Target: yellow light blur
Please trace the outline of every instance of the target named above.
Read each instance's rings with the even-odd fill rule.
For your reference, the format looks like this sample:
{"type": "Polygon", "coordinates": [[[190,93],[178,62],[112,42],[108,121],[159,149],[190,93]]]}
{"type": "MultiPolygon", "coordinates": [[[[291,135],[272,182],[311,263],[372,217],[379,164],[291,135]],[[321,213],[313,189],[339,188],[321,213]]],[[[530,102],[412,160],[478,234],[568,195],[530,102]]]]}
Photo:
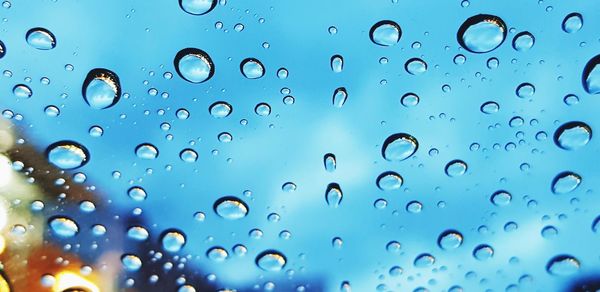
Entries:
{"type": "Polygon", "coordinates": [[[11,162],[7,157],[1,154],[0,155],[0,188],[4,188],[5,187],[12,181],[13,175],[12,163],[11,162]]]}
{"type": "Polygon", "coordinates": [[[4,251],[6,247],[6,243],[5,239],[1,234],[0,236],[0,253],[1,255],[4,251]]]}
{"type": "Polygon", "coordinates": [[[91,292],[100,292],[100,289],[92,282],[86,279],[75,273],[68,271],[59,272],[56,276],[56,280],[52,288],[52,291],[57,292],[61,292],[66,290],[70,288],[83,288],[91,292]]]}

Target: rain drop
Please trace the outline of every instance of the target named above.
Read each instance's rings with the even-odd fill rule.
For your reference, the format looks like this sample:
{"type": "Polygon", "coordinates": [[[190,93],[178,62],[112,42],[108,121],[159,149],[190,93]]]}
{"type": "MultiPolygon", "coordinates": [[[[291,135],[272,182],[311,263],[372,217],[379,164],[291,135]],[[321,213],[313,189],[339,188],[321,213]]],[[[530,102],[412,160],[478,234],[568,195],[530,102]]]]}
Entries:
{"type": "Polygon", "coordinates": [[[265,73],[265,69],[262,63],[258,60],[254,58],[247,58],[242,61],[240,65],[240,69],[242,73],[246,78],[251,79],[257,79],[262,77],[265,73]]]}
{"type": "Polygon", "coordinates": [[[174,66],[178,74],[185,80],[192,83],[201,83],[207,81],[214,75],[215,67],[211,58],[206,52],[196,48],[186,48],[177,53],[174,59],[174,66]]]}
{"type": "Polygon", "coordinates": [[[506,25],[502,19],[496,16],[484,14],[480,14],[468,18],[460,27],[457,34],[458,41],[461,46],[471,52],[476,53],[487,53],[499,47],[504,41],[506,37],[507,31],[506,25]]]}
{"type": "Polygon", "coordinates": [[[247,215],[249,211],[248,207],[245,202],[238,198],[230,196],[226,196],[228,197],[223,197],[219,199],[215,202],[213,207],[216,214],[225,219],[231,220],[235,220],[243,218],[247,215]]]}
{"type": "Polygon", "coordinates": [[[389,161],[401,161],[406,159],[412,156],[416,152],[418,148],[418,144],[417,139],[410,135],[405,133],[397,133],[388,137],[384,142],[382,148],[382,154],[383,158],[389,161]]]}
{"type": "Polygon", "coordinates": [[[50,50],[56,47],[56,40],[54,35],[47,29],[38,27],[39,28],[34,28],[29,30],[26,34],[26,40],[29,45],[34,48],[40,50],[50,50]]]}
{"type": "Polygon", "coordinates": [[[373,43],[382,46],[392,46],[399,42],[401,37],[402,33],[400,26],[396,23],[392,21],[388,20],[384,20],[374,24],[370,30],[370,37],[373,43]]]}
{"type": "Polygon", "coordinates": [[[46,153],[49,162],[58,167],[66,170],[75,169],[81,167],[87,163],[90,159],[90,155],[87,149],[82,145],[73,141],[59,141],[48,146],[46,153]]]}
{"type": "Polygon", "coordinates": [[[121,85],[118,76],[113,72],[107,69],[97,68],[90,71],[87,75],[83,83],[82,92],[85,101],[92,109],[105,109],[114,106],[119,101],[121,94],[121,85]]]}
{"type": "Polygon", "coordinates": [[[556,129],[554,136],[554,141],[557,146],[563,149],[568,150],[575,150],[580,148],[584,146],[589,142],[592,137],[592,129],[586,124],[582,122],[574,121],[563,124],[556,129]]]}

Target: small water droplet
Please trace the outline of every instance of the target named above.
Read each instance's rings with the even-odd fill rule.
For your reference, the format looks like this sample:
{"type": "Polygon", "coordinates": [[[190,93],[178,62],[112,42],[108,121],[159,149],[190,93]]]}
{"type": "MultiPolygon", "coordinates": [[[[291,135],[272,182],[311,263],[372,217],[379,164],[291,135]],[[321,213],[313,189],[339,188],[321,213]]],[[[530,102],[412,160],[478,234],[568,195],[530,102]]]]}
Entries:
{"type": "Polygon", "coordinates": [[[415,267],[420,268],[424,268],[432,266],[435,262],[435,256],[434,258],[431,254],[425,253],[423,254],[421,254],[416,257],[413,263],[415,267]]]}
{"type": "Polygon", "coordinates": [[[213,117],[218,118],[223,118],[229,116],[233,110],[232,106],[231,105],[227,103],[222,101],[220,101],[213,103],[209,108],[209,112],[213,117]]]}
{"type": "Polygon", "coordinates": [[[195,48],[185,48],[177,53],[174,59],[174,66],[180,77],[189,82],[194,83],[201,83],[207,81],[214,75],[215,67],[211,58],[205,51],[195,48]]]}
{"type": "Polygon", "coordinates": [[[392,46],[399,42],[401,37],[402,33],[400,26],[395,22],[388,20],[385,20],[375,23],[370,30],[370,37],[373,43],[382,46],[392,46]]]}
{"type": "Polygon", "coordinates": [[[29,45],[34,48],[40,50],[50,50],[56,47],[56,40],[54,35],[48,30],[44,28],[37,27],[29,30],[26,34],[26,40],[29,45]]]}
{"type": "Polygon", "coordinates": [[[512,196],[509,192],[502,190],[493,193],[490,199],[490,200],[494,205],[499,206],[506,206],[511,203],[512,197],[512,196]]]}
{"type": "Polygon", "coordinates": [[[425,73],[427,70],[427,63],[421,59],[417,58],[413,58],[408,60],[405,64],[405,70],[410,74],[415,75],[419,75],[425,73]]]}
{"type": "Polygon", "coordinates": [[[325,192],[325,197],[327,204],[331,207],[336,208],[340,205],[343,198],[343,193],[340,187],[337,183],[332,183],[327,186],[326,194],[325,192]]]}
{"type": "Polygon", "coordinates": [[[161,239],[161,243],[164,250],[168,252],[177,252],[181,250],[186,242],[186,238],[184,233],[180,231],[172,229],[173,230],[168,230],[164,232],[161,239]]]}
{"type": "Polygon", "coordinates": [[[521,32],[519,33],[514,37],[512,45],[515,50],[523,52],[523,51],[527,51],[533,47],[535,43],[535,38],[530,32],[524,31],[526,32],[521,32]]]}
{"type": "Polygon", "coordinates": [[[499,104],[493,101],[490,101],[483,103],[480,108],[481,112],[487,114],[493,114],[498,112],[500,108],[499,104]]]}
{"type": "Polygon", "coordinates": [[[208,250],[206,256],[211,260],[215,262],[222,262],[226,260],[229,256],[228,252],[223,248],[218,246],[217,247],[213,247],[208,250]]]}
{"type": "Polygon", "coordinates": [[[337,164],[335,155],[331,153],[326,153],[328,154],[325,154],[323,159],[324,161],[324,165],[325,169],[327,172],[331,172],[335,171],[337,164]]]}
{"type": "Polygon", "coordinates": [[[468,18],[460,27],[457,34],[458,41],[461,46],[471,52],[476,53],[487,53],[499,47],[504,41],[506,37],[507,31],[506,25],[502,19],[494,15],[480,14],[468,18]]]}
{"type": "Polygon", "coordinates": [[[523,83],[519,85],[516,90],[516,95],[521,98],[525,98],[532,97],[535,93],[535,86],[529,83],[523,83]]]}
{"type": "Polygon", "coordinates": [[[461,246],[461,245],[463,241],[463,237],[461,233],[455,230],[445,230],[438,238],[438,244],[442,249],[446,250],[455,249],[461,246]]]}
{"type": "Polygon", "coordinates": [[[333,104],[334,107],[341,108],[345,103],[347,99],[348,95],[346,89],[343,87],[339,87],[341,88],[337,88],[334,92],[332,100],[333,104]]]}
{"type": "Polygon", "coordinates": [[[181,160],[188,163],[192,163],[198,160],[198,156],[197,152],[192,149],[187,148],[187,149],[182,150],[179,155],[181,160]]]}
{"type": "Polygon", "coordinates": [[[128,196],[134,200],[137,201],[142,201],[146,199],[147,195],[146,191],[141,187],[137,186],[133,186],[135,187],[131,187],[128,191],[128,196]]]}
{"type": "Polygon", "coordinates": [[[382,190],[387,191],[395,190],[400,188],[401,187],[403,183],[403,178],[397,173],[392,171],[388,171],[379,175],[376,182],[378,187],[382,190]]]}
{"type": "Polygon", "coordinates": [[[493,257],[494,251],[492,247],[486,244],[481,244],[474,248],[473,255],[477,260],[483,261],[489,259],[493,257]]]}
{"type": "Polygon", "coordinates": [[[420,100],[419,96],[414,93],[407,93],[403,95],[401,99],[401,104],[406,107],[412,107],[417,106],[420,100]]]}
{"type": "Polygon", "coordinates": [[[468,167],[466,163],[464,161],[460,160],[454,160],[452,161],[451,161],[446,165],[445,170],[446,174],[451,177],[455,177],[463,175],[467,171],[468,167]]]}
{"type": "Polygon", "coordinates": [[[155,159],[158,157],[159,153],[158,149],[153,145],[148,143],[142,143],[137,146],[135,150],[135,155],[136,153],[137,157],[142,159],[149,160],[155,159]]]}
{"type": "Polygon", "coordinates": [[[225,219],[232,220],[237,220],[243,218],[248,214],[249,210],[247,204],[239,198],[231,196],[227,196],[219,199],[215,202],[213,208],[216,214],[225,219]]]}
{"type": "Polygon", "coordinates": [[[141,268],[142,264],[142,263],[141,259],[137,256],[132,254],[126,254],[121,257],[121,261],[125,270],[130,271],[137,271],[141,268]]]}
{"type": "Polygon", "coordinates": [[[138,226],[133,226],[129,228],[127,232],[127,236],[132,239],[139,241],[143,241],[147,239],[149,237],[149,233],[144,227],[138,226]]]}
{"type": "Polygon", "coordinates": [[[344,64],[344,60],[342,56],[338,55],[334,55],[333,57],[332,55],[330,62],[331,68],[333,72],[338,73],[342,72],[344,64]]]}

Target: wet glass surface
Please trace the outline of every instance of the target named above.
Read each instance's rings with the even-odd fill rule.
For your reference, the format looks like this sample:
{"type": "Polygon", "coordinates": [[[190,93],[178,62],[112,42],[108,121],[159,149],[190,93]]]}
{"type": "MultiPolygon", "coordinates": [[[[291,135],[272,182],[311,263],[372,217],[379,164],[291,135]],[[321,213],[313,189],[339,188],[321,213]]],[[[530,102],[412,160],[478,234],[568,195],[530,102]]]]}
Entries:
{"type": "Polygon", "coordinates": [[[6,1],[0,6],[0,180],[0,291],[593,291],[600,288],[600,171],[596,162],[600,147],[594,132],[600,127],[600,10],[594,1],[406,1],[402,0],[308,1],[175,0],[167,1],[6,1]]]}

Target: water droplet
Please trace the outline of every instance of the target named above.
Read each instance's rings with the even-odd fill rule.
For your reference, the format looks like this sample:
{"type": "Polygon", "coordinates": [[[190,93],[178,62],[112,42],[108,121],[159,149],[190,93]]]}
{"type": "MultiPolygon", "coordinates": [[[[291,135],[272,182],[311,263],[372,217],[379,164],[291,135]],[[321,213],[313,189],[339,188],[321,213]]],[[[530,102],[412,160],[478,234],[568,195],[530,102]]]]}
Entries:
{"type": "Polygon", "coordinates": [[[334,55],[333,57],[332,55],[330,62],[331,68],[333,72],[338,73],[342,72],[344,64],[344,62],[343,57],[339,55],[334,55]]]}
{"type": "Polygon", "coordinates": [[[558,231],[555,227],[551,226],[547,226],[543,228],[541,232],[542,237],[548,239],[555,237],[558,233],[558,231]]]}
{"type": "Polygon", "coordinates": [[[412,214],[420,213],[423,207],[421,203],[417,201],[412,201],[407,204],[406,209],[409,213],[414,213],[412,214]]]}
{"type": "Polygon", "coordinates": [[[193,286],[186,284],[187,285],[182,285],[182,286],[178,288],[177,292],[197,292],[197,291],[193,286]]]}
{"type": "Polygon", "coordinates": [[[421,59],[417,58],[413,58],[408,60],[405,64],[405,70],[410,74],[415,75],[419,75],[425,73],[427,70],[427,63],[421,59]]]}
{"type": "Polygon", "coordinates": [[[582,78],[583,85],[585,90],[590,94],[600,94],[600,55],[598,55],[589,60],[584,68],[582,78]]]}
{"type": "Polygon", "coordinates": [[[217,4],[217,0],[179,0],[180,7],[186,12],[193,15],[202,15],[207,13],[211,11],[217,4]]]}
{"type": "Polygon", "coordinates": [[[75,169],[81,167],[87,163],[90,159],[90,155],[87,149],[82,145],[78,143],[71,141],[59,141],[48,146],[46,153],[49,162],[58,167],[66,170],[75,169]]]}
{"type": "Polygon", "coordinates": [[[399,242],[395,241],[389,241],[386,246],[386,250],[391,253],[399,253],[401,249],[401,245],[399,242]]]}
{"type": "Polygon", "coordinates": [[[518,33],[514,38],[512,44],[514,49],[518,51],[527,51],[533,47],[535,43],[535,37],[529,32],[525,31],[525,32],[518,33]]]}
{"type": "Polygon", "coordinates": [[[292,192],[296,190],[297,188],[296,184],[295,184],[292,182],[287,182],[282,185],[282,190],[285,192],[292,192]]]}
{"type": "Polygon", "coordinates": [[[562,23],[562,30],[568,33],[574,33],[578,31],[582,28],[583,24],[583,18],[581,14],[577,13],[569,13],[564,19],[562,23]]]}
{"type": "Polygon", "coordinates": [[[334,208],[337,208],[340,204],[343,198],[343,193],[339,185],[335,183],[332,183],[328,185],[325,195],[326,201],[328,205],[334,208]]]}
{"type": "Polygon", "coordinates": [[[231,196],[227,196],[219,199],[215,202],[213,207],[216,214],[223,218],[230,220],[235,220],[243,218],[247,215],[249,211],[248,207],[245,202],[240,199],[236,197],[231,196]]]}
{"type": "Polygon", "coordinates": [[[288,77],[289,73],[289,71],[285,68],[281,68],[277,70],[277,75],[279,79],[286,79],[288,77]]]}
{"type": "Polygon", "coordinates": [[[446,174],[451,177],[455,177],[463,175],[467,170],[468,166],[467,165],[464,161],[460,160],[454,160],[452,161],[451,161],[446,165],[445,170],[446,174]]]}
{"type": "Polygon", "coordinates": [[[281,253],[277,251],[273,250],[268,250],[259,254],[256,258],[256,262],[257,266],[263,270],[272,272],[276,272],[282,270],[286,264],[287,260],[285,256],[281,253]]]}
{"type": "Polygon", "coordinates": [[[447,230],[442,233],[438,238],[438,244],[442,249],[446,250],[455,249],[461,246],[461,245],[463,241],[463,237],[461,233],[455,230],[447,230]]]}
{"type": "Polygon", "coordinates": [[[76,222],[71,219],[67,217],[54,217],[49,220],[49,225],[52,231],[57,235],[61,237],[72,237],[76,235],[79,231],[79,227],[76,222]]]}
{"type": "Polygon", "coordinates": [[[22,84],[19,84],[13,87],[13,93],[16,97],[21,98],[29,98],[31,97],[33,93],[31,89],[31,88],[26,85],[22,84]]]}
{"type": "Polygon", "coordinates": [[[144,228],[140,226],[133,226],[128,229],[127,234],[128,237],[135,240],[142,241],[146,240],[149,236],[149,232],[144,228]]]}
{"type": "Polygon", "coordinates": [[[414,266],[418,268],[424,268],[432,266],[435,262],[435,256],[434,258],[431,254],[425,253],[417,256],[414,261],[414,266]]]}
{"type": "Polygon", "coordinates": [[[392,46],[399,42],[401,37],[402,33],[400,26],[396,23],[392,21],[388,20],[384,20],[374,24],[370,30],[370,37],[373,43],[382,46],[392,46]]]}
{"type": "Polygon", "coordinates": [[[182,249],[186,242],[186,238],[183,232],[176,230],[169,230],[164,232],[162,236],[161,243],[164,250],[168,252],[177,252],[182,249]]]}
{"type": "Polygon", "coordinates": [[[137,256],[132,254],[126,254],[121,257],[121,261],[123,265],[124,268],[128,271],[137,271],[141,268],[142,264],[142,263],[141,259],[137,256]]]}
{"type": "Polygon", "coordinates": [[[516,95],[521,98],[526,98],[531,97],[533,96],[535,92],[535,86],[529,83],[523,83],[519,85],[516,90],[516,95]]]}
{"type": "Polygon", "coordinates": [[[401,161],[406,159],[412,156],[416,152],[418,148],[418,144],[417,139],[410,135],[405,133],[397,133],[388,137],[384,142],[382,148],[382,154],[383,158],[389,161],[401,161]]]}
{"type": "Polygon", "coordinates": [[[34,48],[40,50],[50,50],[56,47],[56,40],[54,35],[48,30],[44,28],[37,27],[29,30],[26,34],[26,40],[29,45],[34,48]]]}
{"type": "Polygon", "coordinates": [[[231,105],[225,102],[221,101],[213,103],[209,108],[209,111],[212,116],[216,118],[222,118],[226,117],[230,115],[233,109],[231,105]]]}
{"type": "Polygon", "coordinates": [[[376,182],[378,187],[382,190],[387,191],[395,190],[400,188],[401,187],[403,183],[403,179],[398,173],[390,171],[388,171],[379,175],[376,182]]]}
{"type": "Polygon", "coordinates": [[[198,160],[198,156],[197,152],[192,149],[187,148],[187,149],[182,150],[179,155],[181,160],[188,163],[192,163],[198,160]]]}
{"type": "Polygon", "coordinates": [[[335,171],[337,162],[336,163],[336,158],[334,154],[330,153],[328,153],[324,155],[324,165],[325,169],[327,172],[331,172],[335,171]]]}
{"type": "Polygon", "coordinates": [[[6,52],[6,48],[5,44],[1,41],[0,42],[0,59],[5,56],[6,52]]]}
{"type": "Polygon", "coordinates": [[[494,251],[492,247],[486,244],[481,244],[474,248],[473,255],[477,260],[483,261],[489,259],[493,257],[494,251]]]}
{"type": "Polygon", "coordinates": [[[419,96],[413,93],[407,93],[401,97],[401,104],[406,107],[413,107],[417,105],[418,105],[420,98],[419,100],[419,96]]]}
{"type": "Polygon", "coordinates": [[[228,257],[228,253],[224,248],[220,247],[216,246],[218,247],[213,247],[208,250],[206,256],[211,260],[217,262],[221,262],[225,261],[228,257]]]}
{"type": "Polygon", "coordinates": [[[268,116],[271,112],[271,107],[266,103],[260,103],[256,105],[255,109],[255,113],[260,116],[268,116]]]}
{"type": "Polygon", "coordinates": [[[546,269],[549,274],[560,276],[564,276],[571,275],[578,272],[580,267],[580,262],[575,257],[568,255],[558,255],[549,260],[548,264],[546,265],[546,269]]]}
{"type": "Polygon", "coordinates": [[[90,71],[87,75],[83,83],[82,92],[85,101],[91,108],[98,109],[105,109],[114,106],[119,101],[121,94],[121,85],[118,76],[113,72],[109,70],[101,68],[97,68],[90,71]]]}
{"type": "Polygon", "coordinates": [[[45,114],[49,117],[56,117],[60,115],[60,111],[59,108],[53,105],[48,105],[44,110],[45,114]]]}
{"type": "Polygon", "coordinates": [[[246,78],[250,79],[254,79],[261,78],[265,73],[265,69],[262,63],[258,60],[254,58],[247,58],[242,61],[240,65],[240,69],[242,73],[246,78]]]}
{"type": "Polygon", "coordinates": [[[194,83],[201,83],[207,81],[214,75],[215,67],[211,58],[205,51],[195,48],[185,48],[177,53],[174,59],[174,66],[180,77],[189,82],[194,83]]]}
{"type": "Polygon", "coordinates": [[[137,186],[133,186],[135,187],[131,187],[128,191],[128,196],[134,200],[137,201],[142,201],[146,199],[147,195],[146,191],[141,187],[137,186]]]}
{"type": "Polygon", "coordinates": [[[332,100],[333,104],[334,107],[341,108],[345,103],[347,99],[348,95],[346,89],[343,87],[339,87],[341,88],[337,88],[334,92],[332,100]]]}
{"type": "Polygon", "coordinates": [[[567,94],[563,99],[564,103],[569,106],[574,105],[579,103],[579,98],[577,95],[571,94],[567,94]]]}
{"type": "Polygon", "coordinates": [[[592,129],[586,124],[582,122],[574,121],[563,124],[556,129],[554,136],[554,141],[557,146],[563,149],[568,150],[575,150],[580,148],[584,146],[589,142],[592,137],[592,129]]]}
{"type": "Polygon", "coordinates": [[[148,143],[142,143],[136,147],[135,152],[137,156],[138,157],[142,159],[149,160],[155,159],[158,157],[159,153],[158,149],[153,145],[148,143]]]}
{"type": "Polygon", "coordinates": [[[573,172],[566,171],[560,173],[556,176],[554,178],[552,182],[552,186],[551,188],[553,193],[558,194],[562,194],[569,193],[575,190],[580,184],[582,180],[581,176],[573,172]]]}
{"type": "Polygon", "coordinates": [[[592,224],[592,231],[596,233],[600,233],[600,216],[597,216],[594,220],[592,224]]]}
{"type": "Polygon", "coordinates": [[[489,114],[493,114],[498,112],[500,107],[499,108],[499,104],[493,101],[488,101],[481,105],[480,109],[482,113],[489,114]]]}
{"type": "Polygon", "coordinates": [[[502,190],[493,193],[490,199],[490,200],[494,205],[499,206],[504,206],[509,205],[512,199],[512,195],[509,192],[502,190]]]}
{"type": "Polygon", "coordinates": [[[484,53],[492,51],[501,45],[505,40],[507,32],[506,25],[502,19],[496,16],[484,14],[480,14],[468,18],[460,27],[457,34],[458,41],[461,46],[471,52],[476,53],[484,53]]]}

